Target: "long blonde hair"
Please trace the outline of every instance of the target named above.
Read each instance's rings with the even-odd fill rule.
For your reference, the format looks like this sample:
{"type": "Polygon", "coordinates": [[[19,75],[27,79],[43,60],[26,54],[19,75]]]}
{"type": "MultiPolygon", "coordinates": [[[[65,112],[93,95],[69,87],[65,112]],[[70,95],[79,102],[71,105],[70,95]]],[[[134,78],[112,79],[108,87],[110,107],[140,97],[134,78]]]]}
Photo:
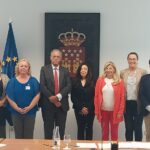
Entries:
{"type": "Polygon", "coordinates": [[[106,68],[110,65],[114,68],[114,72],[113,76],[114,84],[116,84],[120,82],[120,77],[118,73],[117,69],[115,65],[112,61],[109,61],[105,63],[102,76],[104,79],[106,77],[106,73],[105,72],[106,68]]]}
{"type": "Polygon", "coordinates": [[[18,63],[16,64],[15,69],[15,76],[17,77],[19,74],[19,66],[22,61],[26,62],[28,65],[29,66],[28,75],[31,75],[31,66],[29,62],[26,58],[22,58],[24,59],[20,59],[18,63]]]}

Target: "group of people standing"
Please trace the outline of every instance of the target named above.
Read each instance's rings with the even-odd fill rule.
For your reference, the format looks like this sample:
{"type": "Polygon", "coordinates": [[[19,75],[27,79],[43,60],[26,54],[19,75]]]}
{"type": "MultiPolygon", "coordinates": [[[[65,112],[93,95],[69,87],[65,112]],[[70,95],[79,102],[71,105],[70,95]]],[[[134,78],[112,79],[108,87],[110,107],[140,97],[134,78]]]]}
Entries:
{"type": "Polygon", "coordinates": [[[146,140],[150,142],[150,129],[149,125],[150,119],[150,115],[145,117],[143,116],[150,113],[150,96],[149,92],[150,86],[150,76],[146,74],[146,70],[138,67],[138,54],[135,52],[130,52],[127,57],[128,67],[120,72],[120,76],[114,63],[110,61],[105,63],[102,75],[97,79],[96,84],[94,82],[91,71],[88,65],[84,63],[80,65],[77,71],[76,77],[72,85],[71,98],[72,101],[78,128],[77,135],[77,139],[82,140],[92,140],[93,132],[93,126],[94,116],[96,116],[101,125],[102,140],[107,141],[109,140],[109,135],[111,140],[116,141],[118,140],[118,133],[119,123],[124,120],[125,122],[125,137],[127,141],[142,141],[142,131],[143,117],[144,117],[146,130],[146,140]]]}
{"type": "MultiPolygon", "coordinates": [[[[107,141],[111,135],[110,139],[114,141],[118,140],[118,133],[119,123],[125,119],[125,136],[127,141],[131,141],[135,139],[135,141],[142,141],[142,130],[143,116],[146,115],[144,118],[146,127],[146,137],[147,141],[150,141],[150,130],[149,126],[150,118],[150,91],[149,93],[150,85],[150,76],[146,74],[146,70],[137,67],[138,59],[138,54],[134,52],[128,53],[127,59],[129,66],[128,68],[121,71],[120,76],[114,63],[110,61],[105,64],[102,76],[99,77],[95,83],[91,69],[87,63],[83,63],[77,68],[76,77],[71,80],[68,70],[60,65],[62,57],[61,51],[57,49],[51,50],[50,58],[51,64],[42,67],[40,74],[40,84],[31,74],[31,67],[29,62],[25,59],[20,60],[16,66],[16,76],[9,80],[6,75],[0,74],[0,116],[4,116],[3,111],[6,107],[10,110],[12,117],[16,138],[33,138],[33,134],[36,114],[38,107],[41,107],[44,126],[44,131],[45,139],[53,139],[53,130],[55,126],[59,126],[60,138],[63,139],[64,137],[67,114],[68,109],[69,111],[68,95],[70,92],[77,124],[77,140],[92,140],[93,136],[93,125],[95,114],[101,125],[102,140],[107,141]]],[[[5,137],[5,126],[0,119],[0,137],[5,137]]]]}

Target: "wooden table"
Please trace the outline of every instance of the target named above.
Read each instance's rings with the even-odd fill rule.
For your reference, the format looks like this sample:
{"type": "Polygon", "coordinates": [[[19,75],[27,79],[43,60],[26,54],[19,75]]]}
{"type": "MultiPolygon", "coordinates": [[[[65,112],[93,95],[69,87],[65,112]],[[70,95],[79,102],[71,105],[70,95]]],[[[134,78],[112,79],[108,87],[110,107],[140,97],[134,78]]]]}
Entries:
{"type": "MultiPolygon", "coordinates": [[[[53,142],[52,140],[32,139],[34,140],[16,139],[0,139],[0,143],[2,144],[6,144],[6,146],[4,147],[0,147],[0,150],[52,150],[53,142]]],[[[86,142],[91,143],[96,143],[96,144],[98,148],[98,144],[99,143],[101,142],[99,141],[82,141],[72,140],[70,144],[69,143],[69,148],[70,146],[71,150],[83,150],[83,149],[79,148],[80,147],[76,147],[76,143],[88,143],[86,142]]],[[[61,141],[61,148],[59,149],[63,150],[63,149],[65,146],[63,141],[61,141]]],[[[93,150],[95,149],[84,148],[84,149],[85,150],[93,150]]],[[[129,149],[132,150],[145,150],[143,149],[129,149]]],[[[102,149],[105,150],[111,150],[109,149],[102,149]]],[[[126,149],[119,149],[122,150],[128,150],[126,149]]],[[[97,148],[97,150],[99,149],[97,148]]],[[[146,150],[148,150],[147,148],[146,150]]]]}

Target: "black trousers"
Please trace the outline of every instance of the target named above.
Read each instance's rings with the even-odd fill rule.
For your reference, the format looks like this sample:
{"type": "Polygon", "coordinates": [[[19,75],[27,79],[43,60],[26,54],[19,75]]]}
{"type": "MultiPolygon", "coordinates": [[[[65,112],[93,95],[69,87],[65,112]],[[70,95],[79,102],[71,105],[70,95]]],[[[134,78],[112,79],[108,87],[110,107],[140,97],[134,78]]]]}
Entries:
{"type": "Polygon", "coordinates": [[[143,115],[140,113],[138,113],[137,106],[137,102],[133,100],[127,100],[126,103],[126,111],[124,116],[125,118],[125,126],[126,130],[125,133],[126,141],[133,141],[134,139],[134,135],[135,137],[135,141],[142,141],[142,129],[143,119],[143,115]]]}
{"type": "Polygon", "coordinates": [[[6,126],[5,115],[6,117],[5,112],[5,108],[4,107],[0,107],[0,138],[6,138],[6,126]]]}
{"type": "Polygon", "coordinates": [[[42,109],[42,115],[44,123],[44,131],[45,139],[51,139],[53,138],[53,134],[54,126],[59,126],[60,137],[62,141],[63,140],[65,131],[66,119],[67,115],[67,111],[63,111],[62,108],[56,108],[54,105],[53,110],[51,107],[51,109],[47,107],[43,106],[42,109]]]}
{"type": "MultiPolygon", "coordinates": [[[[11,116],[9,115],[9,112],[6,107],[0,107],[0,138],[6,138],[6,119],[8,119],[9,122],[8,116],[11,116]]],[[[11,117],[10,118],[11,118],[11,117]]]]}
{"type": "Polygon", "coordinates": [[[6,138],[6,125],[0,125],[0,138],[6,138]]]}
{"type": "Polygon", "coordinates": [[[89,113],[89,114],[85,116],[79,113],[79,111],[75,110],[75,115],[77,123],[78,130],[77,133],[77,139],[80,140],[92,140],[93,138],[93,127],[94,115],[95,117],[94,112],[93,113],[89,113]]]}

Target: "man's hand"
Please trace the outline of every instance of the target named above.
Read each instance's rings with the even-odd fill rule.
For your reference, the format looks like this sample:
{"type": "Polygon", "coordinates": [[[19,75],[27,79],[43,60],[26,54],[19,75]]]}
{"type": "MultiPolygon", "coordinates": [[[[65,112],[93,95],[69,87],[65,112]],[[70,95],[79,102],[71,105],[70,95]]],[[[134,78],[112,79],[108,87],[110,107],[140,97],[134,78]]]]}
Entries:
{"type": "Polygon", "coordinates": [[[50,97],[49,98],[50,102],[54,103],[54,104],[58,102],[59,102],[58,97],[56,96],[52,96],[50,97]]]}
{"type": "Polygon", "coordinates": [[[57,96],[52,96],[48,99],[57,107],[60,107],[61,106],[61,102],[59,101],[57,96]]]}
{"type": "Polygon", "coordinates": [[[55,105],[57,108],[61,107],[61,101],[60,103],[59,101],[55,103],[55,105]]]}

